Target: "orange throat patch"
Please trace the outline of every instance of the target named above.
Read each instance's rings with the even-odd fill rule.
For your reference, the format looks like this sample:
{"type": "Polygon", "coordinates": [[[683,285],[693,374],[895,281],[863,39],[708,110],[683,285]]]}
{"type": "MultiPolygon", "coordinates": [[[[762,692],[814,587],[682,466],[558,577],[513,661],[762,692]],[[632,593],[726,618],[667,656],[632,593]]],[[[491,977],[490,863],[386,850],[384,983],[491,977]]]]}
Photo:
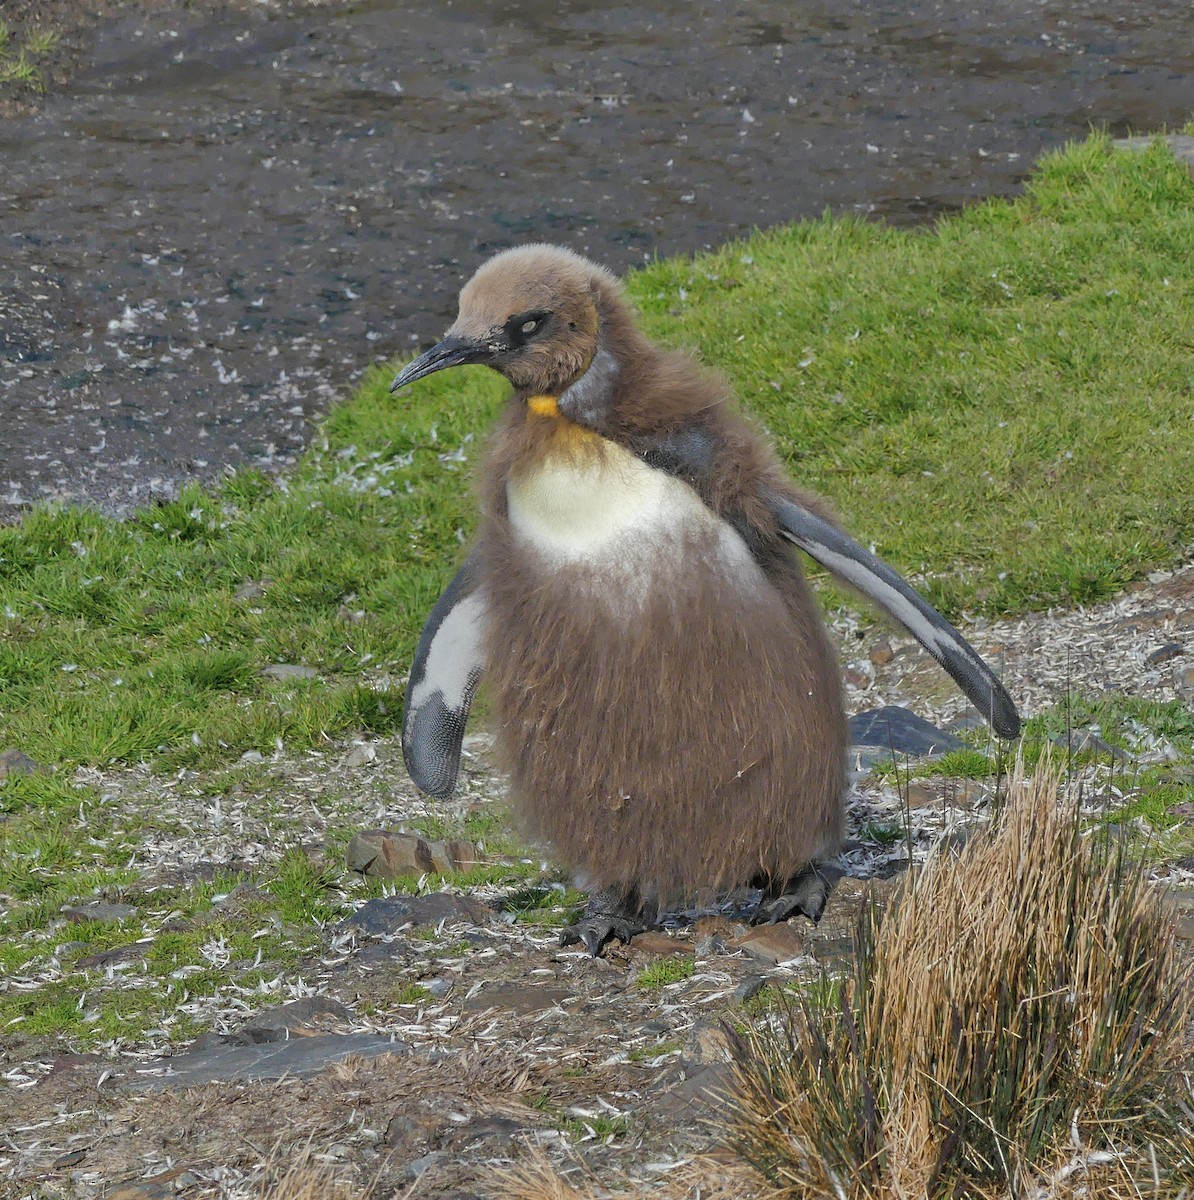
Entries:
{"type": "Polygon", "coordinates": [[[530,396],[527,401],[528,413],[537,416],[564,419],[558,407],[558,398],[550,395],[542,394],[530,396]]]}

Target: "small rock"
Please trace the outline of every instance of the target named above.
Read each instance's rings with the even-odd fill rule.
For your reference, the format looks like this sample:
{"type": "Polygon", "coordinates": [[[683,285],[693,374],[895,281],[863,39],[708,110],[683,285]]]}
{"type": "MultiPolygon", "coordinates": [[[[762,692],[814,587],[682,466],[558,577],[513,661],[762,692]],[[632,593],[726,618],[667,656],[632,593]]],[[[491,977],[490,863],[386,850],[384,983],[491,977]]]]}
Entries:
{"type": "Polygon", "coordinates": [[[806,953],[804,935],[796,928],[787,922],[773,925],[762,925],[754,927],[732,944],[758,960],[771,964],[789,961],[801,957],[806,953]]]}
{"type": "Polygon", "coordinates": [[[729,1039],[724,1028],[717,1022],[707,1018],[702,1018],[695,1023],[690,1032],[681,1059],[681,1064],[687,1068],[729,1061],[729,1039]]]}
{"type": "Polygon", "coordinates": [[[872,681],[871,677],[863,671],[851,667],[846,669],[844,673],[847,680],[852,686],[861,689],[866,689],[871,685],[872,681]]]}
{"type": "Polygon", "coordinates": [[[1194,703],[1194,666],[1187,666],[1175,665],[1173,675],[1174,686],[1179,698],[1188,703],[1194,703]]]}
{"type": "Polygon", "coordinates": [[[421,985],[434,999],[441,999],[451,992],[453,985],[451,981],[441,978],[422,981],[421,985]]]}
{"type": "Polygon", "coordinates": [[[751,976],[739,983],[734,992],[734,998],[738,1003],[743,1004],[751,1000],[762,992],[769,984],[769,978],[762,976],[751,976]]]}
{"type": "Polygon", "coordinates": [[[433,1151],[409,1163],[403,1168],[401,1173],[403,1178],[414,1180],[418,1179],[429,1170],[452,1157],[444,1151],[433,1151]]]}
{"type": "Polygon", "coordinates": [[[264,1010],[251,1016],[232,1032],[203,1034],[190,1047],[191,1051],[207,1050],[217,1046],[234,1045],[257,1045],[285,1040],[291,1036],[308,1036],[313,1029],[335,1023],[351,1021],[353,1014],[351,1009],[330,997],[314,995],[264,1010]]]}
{"type": "Polygon", "coordinates": [[[964,747],[964,742],[904,708],[890,705],[857,714],[849,719],[849,726],[852,757],[857,755],[861,766],[865,769],[896,756],[938,756],[950,750],[964,747]]]}
{"type": "Polygon", "coordinates": [[[242,602],[263,597],[271,584],[272,580],[264,579],[263,580],[246,582],[235,592],[233,597],[236,602],[242,602]]]}
{"type": "Polygon", "coordinates": [[[398,833],[385,830],[369,830],[355,835],[347,848],[346,861],[350,870],[380,878],[392,878],[436,873],[446,875],[472,867],[485,861],[485,854],[474,844],[464,841],[436,842],[414,834],[398,833]]]}
{"type": "Polygon", "coordinates": [[[265,677],[280,681],[313,679],[318,678],[318,671],[306,666],[291,664],[271,664],[261,669],[259,674],[265,677]]]}
{"type": "Polygon", "coordinates": [[[1186,649],[1180,643],[1170,642],[1149,653],[1145,659],[1145,665],[1150,667],[1159,665],[1184,655],[1186,649]]]}
{"type": "Polygon", "coordinates": [[[688,941],[670,937],[660,930],[648,930],[634,937],[630,944],[631,950],[636,953],[660,956],[686,954],[693,954],[692,944],[688,941]]]}
{"type": "Polygon", "coordinates": [[[1194,942],[1194,891],[1174,891],[1167,896],[1165,902],[1172,915],[1174,934],[1178,939],[1194,942]]]}
{"type": "Polygon", "coordinates": [[[408,926],[437,925],[441,922],[464,921],[473,924],[484,924],[487,912],[479,903],[465,896],[440,892],[421,896],[393,896],[369,900],[336,928],[342,931],[348,930],[374,937],[389,936],[408,926]]]}
{"type": "Polygon", "coordinates": [[[708,935],[697,940],[694,949],[694,957],[702,959],[712,957],[725,952],[727,947],[724,939],[718,935],[708,935]]]}
{"type": "Polygon", "coordinates": [[[913,780],[908,783],[904,792],[906,805],[910,811],[941,810],[944,804],[960,807],[971,807],[983,796],[983,790],[978,781],[961,778],[938,778],[930,780],[913,780]]]}
{"type": "Polygon", "coordinates": [[[105,968],[145,957],[153,944],[153,939],[145,939],[137,942],[93,953],[80,958],[72,965],[81,969],[105,968]]]}
{"type": "Polygon", "coordinates": [[[87,1151],[84,1149],[62,1154],[51,1163],[52,1169],[62,1169],[77,1166],[85,1159],[87,1151]]]}
{"type": "Polygon", "coordinates": [[[344,758],[343,765],[349,768],[356,768],[363,767],[376,761],[377,753],[375,746],[371,744],[366,743],[355,746],[344,758]]]}
{"type": "Polygon", "coordinates": [[[449,1149],[456,1151],[477,1147],[478,1143],[487,1143],[485,1149],[487,1154],[503,1154],[513,1148],[523,1136],[530,1132],[530,1127],[512,1118],[495,1114],[490,1114],[477,1117],[467,1124],[454,1127],[445,1141],[449,1149]]]}
{"type": "Polygon", "coordinates": [[[1051,740],[1054,744],[1073,753],[1090,752],[1109,756],[1115,760],[1127,760],[1131,757],[1126,751],[1105,742],[1089,729],[1076,729],[1054,736],[1051,740]]]}
{"type": "Polygon", "coordinates": [[[264,756],[260,751],[254,750],[250,750],[243,753],[240,757],[240,762],[251,763],[259,763],[264,761],[264,756]]]}
{"type": "Polygon", "coordinates": [[[42,770],[42,766],[32,758],[18,749],[13,748],[0,752],[0,781],[19,776],[29,776],[42,770]]]}
{"type": "Polygon", "coordinates": [[[885,665],[894,659],[894,651],[888,638],[880,638],[870,647],[869,658],[872,664],[879,666],[885,665]]]}
{"type": "Polygon", "coordinates": [[[96,901],[81,905],[64,907],[61,911],[70,920],[76,922],[96,921],[101,922],[119,922],[136,915],[136,908],[127,904],[107,903],[96,901]]]}

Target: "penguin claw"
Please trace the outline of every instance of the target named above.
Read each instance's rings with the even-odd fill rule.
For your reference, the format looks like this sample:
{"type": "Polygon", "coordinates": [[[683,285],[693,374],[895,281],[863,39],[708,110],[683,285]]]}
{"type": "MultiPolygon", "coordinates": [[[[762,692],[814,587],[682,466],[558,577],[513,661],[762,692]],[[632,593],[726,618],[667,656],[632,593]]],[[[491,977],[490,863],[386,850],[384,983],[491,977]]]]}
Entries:
{"type": "Polygon", "coordinates": [[[648,928],[643,923],[606,913],[595,913],[586,916],[576,923],[561,930],[559,941],[561,947],[582,942],[590,956],[594,958],[600,957],[603,947],[614,938],[624,944],[629,943],[634,936],[648,928]]]}
{"type": "Polygon", "coordinates": [[[752,925],[775,924],[800,915],[807,916],[815,926],[820,920],[826,906],[831,885],[814,866],[810,865],[790,881],[782,894],[771,899],[764,896],[751,920],[752,925]]]}

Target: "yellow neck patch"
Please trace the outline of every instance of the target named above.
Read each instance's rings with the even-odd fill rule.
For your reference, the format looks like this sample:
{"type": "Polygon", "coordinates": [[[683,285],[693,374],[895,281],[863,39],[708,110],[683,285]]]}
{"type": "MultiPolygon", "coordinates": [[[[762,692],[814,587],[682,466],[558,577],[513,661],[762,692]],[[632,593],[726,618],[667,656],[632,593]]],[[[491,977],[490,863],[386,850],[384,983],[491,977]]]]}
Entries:
{"type": "Polygon", "coordinates": [[[528,398],[527,403],[529,412],[539,416],[550,417],[561,417],[557,397],[545,395],[534,395],[528,398]]]}

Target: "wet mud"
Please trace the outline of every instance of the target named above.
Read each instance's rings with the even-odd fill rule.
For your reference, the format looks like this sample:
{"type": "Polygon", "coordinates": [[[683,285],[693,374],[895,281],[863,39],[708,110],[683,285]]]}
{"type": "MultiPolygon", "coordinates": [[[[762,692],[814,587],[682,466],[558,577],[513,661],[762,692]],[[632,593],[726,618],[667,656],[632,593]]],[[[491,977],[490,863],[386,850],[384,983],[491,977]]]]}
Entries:
{"type": "Polygon", "coordinates": [[[647,257],[697,250],[760,227],[833,209],[900,223],[922,222],[980,197],[1014,193],[1040,151],[1103,126],[1118,134],[1181,124],[1194,109],[1194,44],[1188,0],[1108,5],[1015,0],[1000,6],[913,2],[606,3],[466,0],[430,5],[379,0],[347,6],[205,5],[160,1],[86,8],[72,74],[35,105],[0,118],[0,521],[45,498],[88,501],[118,513],[238,461],[278,467],[294,460],[315,418],[373,362],[406,353],[443,331],[459,283],[487,253],[529,239],[557,240],[623,271],[647,257]]]}

